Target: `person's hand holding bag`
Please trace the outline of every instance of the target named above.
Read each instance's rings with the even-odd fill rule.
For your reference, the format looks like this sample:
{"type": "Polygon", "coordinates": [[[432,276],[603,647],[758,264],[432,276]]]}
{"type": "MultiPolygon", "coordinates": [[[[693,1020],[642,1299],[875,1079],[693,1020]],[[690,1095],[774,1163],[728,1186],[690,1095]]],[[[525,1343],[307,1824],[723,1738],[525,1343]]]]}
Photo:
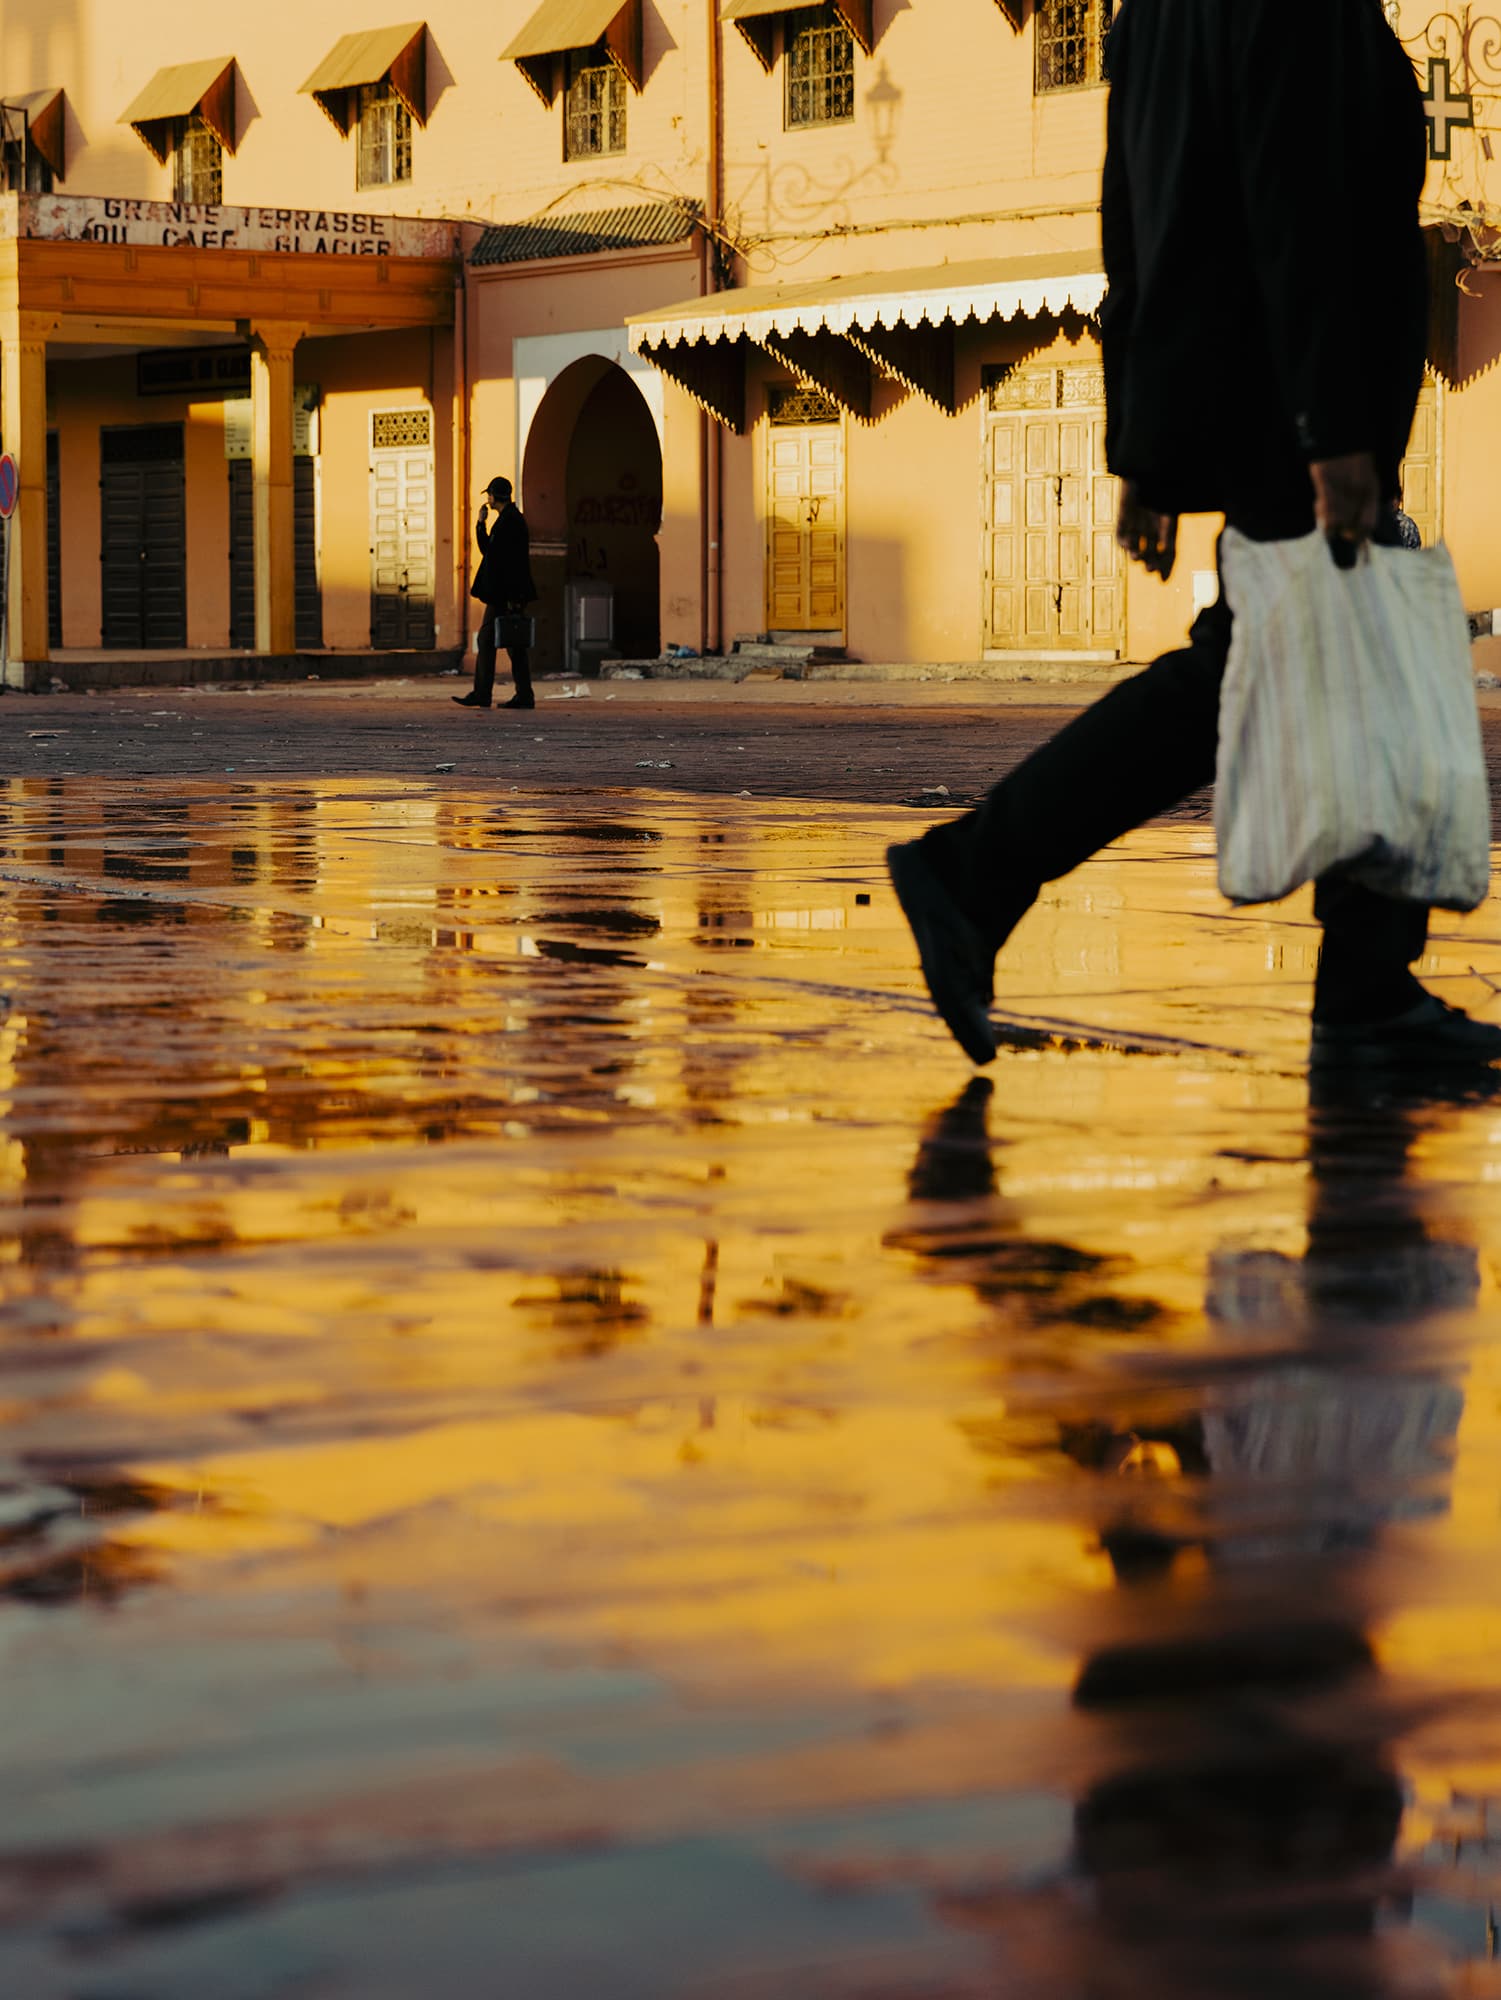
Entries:
{"type": "Polygon", "coordinates": [[[1343,570],[1353,569],[1361,549],[1372,540],[1380,514],[1381,488],[1374,454],[1365,452],[1314,462],[1310,465],[1318,527],[1330,544],[1335,564],[1343,570]]]}

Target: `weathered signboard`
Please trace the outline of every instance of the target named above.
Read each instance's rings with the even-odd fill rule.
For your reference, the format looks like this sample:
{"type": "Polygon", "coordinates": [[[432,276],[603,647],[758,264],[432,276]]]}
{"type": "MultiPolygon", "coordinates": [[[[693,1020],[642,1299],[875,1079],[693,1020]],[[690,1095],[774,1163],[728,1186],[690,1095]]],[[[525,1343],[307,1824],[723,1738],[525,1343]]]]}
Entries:
{"type": "Polygon", "coordinates": [[[138,200],[112,196],[23,195],[0,200],[0,235],[144,246],[170,246],[339,257],[445,257],[454,254],[457,225],[438,219],[405,218],[313,208],[250,207],[138,200]]]}
{"type": "MultiPolygon", "coordinates": [[[[294,442],[293,448],[295,456],[316,456],[318,451],[318,430],[317,411],[321,397],[317,386],[299,384],[294,390],[293,412],[294,442]]],[[[226,459],[249,458],[253,457],[253,407],[250,397],[237,397],[224,403],[224,446],[226,459]]]]}

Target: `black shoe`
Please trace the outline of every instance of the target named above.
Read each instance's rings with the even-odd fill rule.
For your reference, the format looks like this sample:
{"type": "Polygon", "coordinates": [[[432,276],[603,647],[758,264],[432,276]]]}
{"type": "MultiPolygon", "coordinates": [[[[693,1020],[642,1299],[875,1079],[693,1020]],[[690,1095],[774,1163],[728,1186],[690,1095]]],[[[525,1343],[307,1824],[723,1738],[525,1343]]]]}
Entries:
{"type": "Polygon", "coordinates": [[[515,695],[500,705],[507,709],[532,709],[536,706],[534,696],[528,693],[515,695]]]}
{"type": "Polygon", "coordinates": [[[1501,1026],[1478,1021],[1430,994],[1411,1009],[1383,1022],[1341,1026],[1313,1023],[1310,1066],[1324,1072],[1340,1069],[1417,1069],[1440,1066],[1479,1066],[1501,1059],[1501,1026]]]}
{"type": "Polygon", "coordinates": [[[478,708],[489,709],[492,705],[490,698],[481,696],[472,690],[467,694],[461,697],[450,697],[455,704],[469,708],[478,708]]]}
{"type": "Polygon", "coordinates": [[[936,1009],[962,1049],[977,1066],[994,1062],[998,1050],[988,1014],[993,954],[988,953],[980,932],[960,910],[929,861],[920,841],[891,845],[886,856],[891,880],[916,942],[923,972],[936,1009]]]}

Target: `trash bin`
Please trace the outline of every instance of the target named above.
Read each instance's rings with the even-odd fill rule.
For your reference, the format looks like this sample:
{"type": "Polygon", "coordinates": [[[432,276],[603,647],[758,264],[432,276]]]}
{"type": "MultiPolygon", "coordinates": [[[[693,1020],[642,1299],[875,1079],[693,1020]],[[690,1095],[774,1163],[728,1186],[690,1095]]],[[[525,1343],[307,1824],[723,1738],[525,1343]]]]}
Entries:
{"type": "Polygon", "coordinates": [[[565,585],[565,671],[571,675],[589,675],[597,673],[601,659],[614,653],[614,590],[609,582],[591,578],[574,578],[565,585]]]}

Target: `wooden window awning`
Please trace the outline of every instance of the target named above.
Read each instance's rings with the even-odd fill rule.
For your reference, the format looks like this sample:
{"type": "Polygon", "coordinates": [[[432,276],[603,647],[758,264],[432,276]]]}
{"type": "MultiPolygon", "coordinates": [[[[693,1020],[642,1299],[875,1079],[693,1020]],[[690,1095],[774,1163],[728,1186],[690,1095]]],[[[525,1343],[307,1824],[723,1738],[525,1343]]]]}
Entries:
{"type": "Polygon", "coordinates": [[[6,96],[0,102],[4,109],[23,113],[26,117],[29,142],[59,182],[65,178],[65,148],[66,98],[62,88],[52,88],[6,96]]]}
{"type": "Polygon", "coordinates": [[[814,332],[795,331],[780,335],[767,333],[758,344],[793,370],[800,381],[823,391],[844,409],[868,424],[872,417],[873,375],[870,356],[842,336],[825,329],[814,332]]]}
{"type": "Polygon", "coordinates": [[[772,354],[864,421],[871,417],[872,366],[950,414],[956,409],[954,339],[957,327],[1072,312],[1089,317],[1100,309],[1106,286],[1097,251],[1046,257],[1001,259],[727,291],[626,320],[631,346],[734,430],[744,425],[744,391],[734,387],[734,371],[752,345],[772,354]]]}
{"type": "Polygon", "coordinates": [[[130,124],[159,162],[165,163],[171,150],[173,121],[199,113],[224,149],[232,155],[236,149],[235,114],[235,57],[228,56],[161,68],[121,116],[120,122],[130,124]]]}
{"type": "Polygon", "coordinates": [[[997,0],[1000,10],[1015,30],[1020,31],[1024,25],[1025,15],[1025,0],[997,0]]]}
{"type": "Polygon", "coordinates": [[[513,62],[543,102],[551,107],[557,95],[561,56],[602,44],[608,58],[635,92],[642,90],[644,75],[642,0],[544,0],[520,32],[503,51],[500,60],[513,62]]]}
{"type": "MultiPolygon", "coordinates": [[[[809,0],[725,0],[721,18],[737,27],[765,70],[771,71],[775,56],[774,30],[779,18],[806,8],[809,0]]],[[[834,12],[864,52],[869,56],[874,45],[872,0],[830,0],[834,12]]]]}
{"type": "Polygon", "coordinates": [[[387,84],[419,125],[426,124],[426,22],[410,22],[398,26],[354,32],[341,37],[298,91],[312,96],[339,131],[347,137],[356,116],[360,88],[387,84]]]}

